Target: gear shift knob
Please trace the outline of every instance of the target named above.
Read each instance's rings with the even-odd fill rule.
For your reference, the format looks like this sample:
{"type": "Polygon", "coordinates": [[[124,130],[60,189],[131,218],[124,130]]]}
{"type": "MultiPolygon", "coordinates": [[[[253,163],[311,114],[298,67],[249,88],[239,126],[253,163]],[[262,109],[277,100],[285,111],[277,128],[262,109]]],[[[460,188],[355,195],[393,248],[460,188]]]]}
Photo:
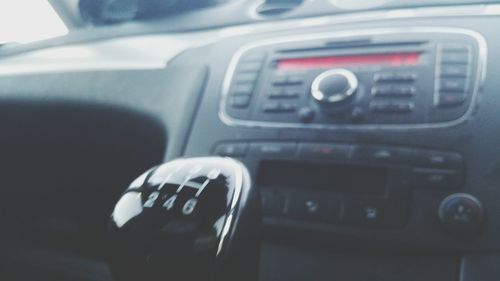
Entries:
{"type": "Polygon", "coordinates": [[[256,281],[259,251],[260,200],[256,191],[252,187],[248,171],[242,163],[231,158],[213,157],[199,157],[174,160],[154,168],[137,178],[122,195],[115,207],[111,217],[109,263],[115,281],[140,280],[149,281],[164,280],[187,281],[211,281],[240,280],[256,281]]]}

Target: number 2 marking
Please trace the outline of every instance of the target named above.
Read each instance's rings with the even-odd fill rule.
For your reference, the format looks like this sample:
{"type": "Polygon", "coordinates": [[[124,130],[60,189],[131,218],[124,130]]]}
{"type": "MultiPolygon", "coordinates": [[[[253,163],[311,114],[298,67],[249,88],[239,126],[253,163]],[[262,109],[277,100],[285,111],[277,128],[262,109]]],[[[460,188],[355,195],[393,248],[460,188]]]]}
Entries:
{"type": "Polygon", "coordinates": [[[159,192],[154,192],[150,194],[147,200],[144,204],[145,209],[146,208],[152,208],[156,200],[159,196],[159,192]]]}

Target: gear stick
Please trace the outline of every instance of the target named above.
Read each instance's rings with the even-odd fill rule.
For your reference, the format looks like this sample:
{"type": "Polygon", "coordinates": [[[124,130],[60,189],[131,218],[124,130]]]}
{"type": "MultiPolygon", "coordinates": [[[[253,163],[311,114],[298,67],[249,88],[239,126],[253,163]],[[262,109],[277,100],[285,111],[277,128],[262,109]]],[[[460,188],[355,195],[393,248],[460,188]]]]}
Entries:
{"type": "Polygon", "coordinates": [[[260,204],[258,193],[252,186],[248,171],[244,165],[237,160],[219,157],[192,158],[178,159],[154,168],[140,176],[131,184],[118,201],[111,216],[109,262],[112,274],[116,281],[140,280],[147,281],[161,280],[166,281],[224,281],[234,280],[257,281],[259,246],[260,204]]]}

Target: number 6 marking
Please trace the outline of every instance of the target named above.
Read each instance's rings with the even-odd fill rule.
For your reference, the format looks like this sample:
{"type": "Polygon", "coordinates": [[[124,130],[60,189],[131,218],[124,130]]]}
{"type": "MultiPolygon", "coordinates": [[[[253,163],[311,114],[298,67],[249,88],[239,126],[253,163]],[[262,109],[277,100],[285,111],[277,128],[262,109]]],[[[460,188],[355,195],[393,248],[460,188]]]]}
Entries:
{"type": "Polygon", "coordinates": [[[184,215],[188,215],[192,214],[195,209],[195,208],[197,204],[197,199],[193,198],[191,199],[190,199],[185,203],[183,207],[182,212],[184,215]]]}

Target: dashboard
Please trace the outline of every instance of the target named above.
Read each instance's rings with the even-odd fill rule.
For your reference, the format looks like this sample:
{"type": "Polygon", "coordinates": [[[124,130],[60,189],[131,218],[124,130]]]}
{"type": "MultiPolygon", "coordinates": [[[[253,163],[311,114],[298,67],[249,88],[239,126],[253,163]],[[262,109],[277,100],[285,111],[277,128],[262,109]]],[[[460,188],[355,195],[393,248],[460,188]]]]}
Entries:
{"type": "MultiPolygon", "coordinates": [[[[38,135],[31,129],[44,121],[57,123],[48,132],[54,136],[45,143],[58,154],[66,154],[53,144],[65,129],[72,133],[66,142],[56,142],[59,146],[70,143],[69,150],[95,145],[95,159],[78,154],[91,168],[105,151],[111,160],[99,166],[122,165],[131,175],[116,175],[101,184],[94,184],[93,177],[101,175],[97,169],[68,195],[49,190],[47,197],[51,204],[78,194],[91,201],[95,192],[102,192],[94,216],[105,222],[106,204],[114,200],[127,182],[151,165],[175,158],[217,155],[237,158],[249,168],[253,184],[260,189],[263,211],[260,281],[303,280],[421,280],[423,275],[427,281],[486,281],[499,279],[500,241],[499,199],[500,163],[497,151],[500,143],[499,110],[500,39],[498,33],[500,5],[491,3],[447,6],[446,0],[431,7],[388,7],[378,10],[354,6],[357,1],[330,1],[349,11],[325,16],[306,0],[303,6],[304,17],[294,19],[294,11],[280,19],[190,32],[139,35],[52,47],[3,57],[0,61],[0,102],[6,104],[2,120],[21,118],[21,129],[0,123],[7,135],[5,144],[12,144],[28,132],[35,139],[38,135]],[[96,136],[103,135],[106,142],[92,141],[86,133],[96,136]],[[75,121],[67,125],[62,121],[67,115],[75,121]],[[57,105],[68,105],[75,110],[61,110],[57,105]],[[108,120],[96,129],[88,126],[108,120]],[[32,109],[30,103],[41,106],[44,110],[32,109]],[[92,109],[97,103],[102,110],[92,109]]],[[[26,241],[70,255],[83,255],[91,261],[82,280],[109,280],[98,250],[103,242],[97,238],[88,243],[71,240],[81,232],[54,227],[46,219],[66,217],[52,209],[34,220],[26,214],[39,207],[26,204],[16,215],[2,214],[11,224],[5,240],[26,241]]],[[[98,238],[105,224],[93,225],[77,210],[87,205],[82,203],[74,210],[75,224],[98,238]]],[[[23,252],[12,246],[0,260],[15,260],[20,268],[39,262],[18,254],[23,252]]],[[[29,181],[23,190],[4,190],[4,195],[27,196],[36,190],[29,181]]],[[[47,251],[41,257],[58,259],[55,252],[47,251]]],[[[4,202],[5,209],[14,208],[13,202],[4,202]]],[[[22,160],[30,161],[32,155],[21,155],[22,160]]],[[[72,185],[70,176],[63,184],[72,185]]]]}

